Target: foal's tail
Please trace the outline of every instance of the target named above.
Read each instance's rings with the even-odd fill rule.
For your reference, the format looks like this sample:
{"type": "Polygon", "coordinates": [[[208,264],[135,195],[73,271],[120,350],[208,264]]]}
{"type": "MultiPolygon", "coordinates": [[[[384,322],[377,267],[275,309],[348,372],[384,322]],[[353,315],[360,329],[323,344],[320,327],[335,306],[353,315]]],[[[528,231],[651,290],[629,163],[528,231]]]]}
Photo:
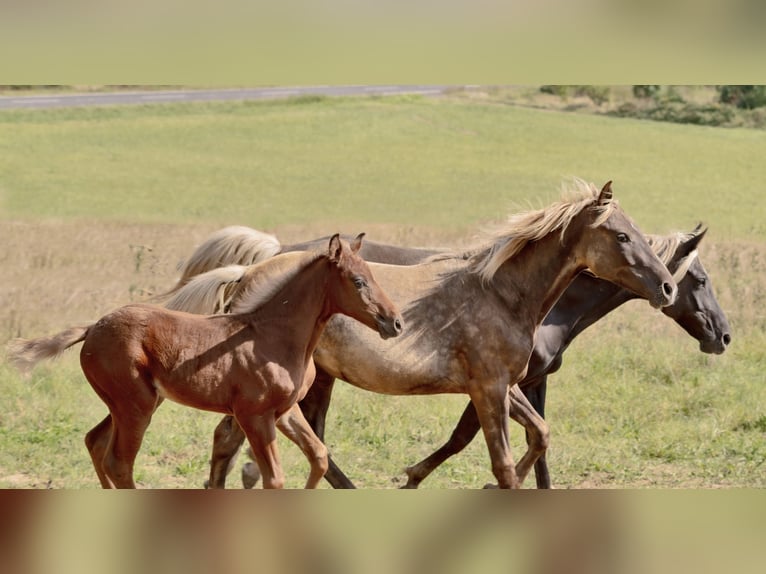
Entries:
{"type": "Polygon", "coordinates": [[[54,358],[70,347],[84,340],[92,325],[70,328],[50,337],[43,337],[35,339],[14,339],[7,344],[8,360],[23,372],[27,372],[39,362],[46,359],[54,358]]]}
{"type": "Polygon", "coordinates": [[[270,258],[282,251],[282,245],[275,236],[244,226],[231,226],[219,230],[210,235],[192,254],[180,269],[181,275],[175,285],[166,293],[157,297],[163,298],[176,292],[194,277],[207,271],[228,265],[250,265],[270,258]]]}

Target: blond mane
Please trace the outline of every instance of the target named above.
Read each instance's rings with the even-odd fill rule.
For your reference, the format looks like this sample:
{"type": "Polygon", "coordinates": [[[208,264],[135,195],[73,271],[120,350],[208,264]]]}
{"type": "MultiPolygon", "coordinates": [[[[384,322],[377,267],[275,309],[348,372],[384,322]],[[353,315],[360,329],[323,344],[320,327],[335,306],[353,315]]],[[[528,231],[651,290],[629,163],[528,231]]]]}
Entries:
{"type": "Polygon", "coordinates": [[[183,265],[181,269],[181,276],[176,285],[181,286],[192,278],[208,270],[230,264],[249,265],[268,259],[280,252],[282,246],[275,236],[243,226],[229,226],[213,233],[200,245],[183,265]]]}
{"type": "Polygon", "coordinates": [[[564,187],[560,200],[544,208],[512,215],[504,226],[497,232],[490,236],[489,246],[477,251],[471,258],[470,269],[481,277],[483,282],[489,282],[503,264],[521,251],[528,243],[539,240],[557,230],[563,235],[573,218],[588,207],[596,210],[597,216],[592,226],[597,227],[607,219],[617,205],[617,201],[609,200],[600,205],[596,203],[600,190],[591,183],[575,178],[570,184],[564,187]]]}
{"type": "Polygon", "coordinates": [[[196,276],[177,290],[169,300],[163,304],[167,308],[199,314],[242,313],[251,311],[268,301],[291,280],[304,269],[320,257],[321,253],[305,252],[289,252],[249,266],[231,265],[211,270],[196,276]],[[235,298],[236,302],[229,308],[235,298]]]}

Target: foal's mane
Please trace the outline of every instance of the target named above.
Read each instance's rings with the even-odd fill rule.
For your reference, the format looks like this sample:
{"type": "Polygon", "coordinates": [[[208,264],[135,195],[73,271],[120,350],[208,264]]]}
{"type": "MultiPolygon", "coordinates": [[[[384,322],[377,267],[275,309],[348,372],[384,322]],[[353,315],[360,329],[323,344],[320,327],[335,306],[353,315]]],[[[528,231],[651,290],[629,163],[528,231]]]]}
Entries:
{"type": "Polygon", "coordinates": [[[232,300],[230,311],[233,314],[249,312],[261,306],[270,300],[288,283],[304,270],[320,258],[324,256],[324,252],[290,252],[280,254],[259,263],[246,267],[240,282],[241,290],[236,298],[232,300]]]}
{"type": "Polygon", "coordinates": [[[516,255],[529,243],[539,240],[553,232],[559,230],[563,234],[573,219],[585,209],[592,208],[598,214],[591,226],[596,227],[606,221],[617,205],[616,201],[609,199],[600,204],[596,204],[600,191],[596,186],[576,177],[570,184],[565,186],[560,200],[544,208],[520,213],[512,215],[501,229],[490,236],[488,245],[479,249],[471,256],[469,267],[470,271],[479,275],[484,283],[491,281],[499,268],[507,261],[516,255]]]}

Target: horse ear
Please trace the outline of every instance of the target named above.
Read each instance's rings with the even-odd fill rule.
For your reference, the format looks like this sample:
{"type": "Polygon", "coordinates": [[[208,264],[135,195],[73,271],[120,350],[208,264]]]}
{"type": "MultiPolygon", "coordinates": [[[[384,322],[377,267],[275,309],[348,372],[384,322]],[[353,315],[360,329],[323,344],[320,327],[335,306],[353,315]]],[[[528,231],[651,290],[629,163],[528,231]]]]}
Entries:
{"type": "Polygon", "coordinates": [[[599,194],[598,201],[598,205],[605,205],[611,201],[613,195],[611,187],[612,181],[610,180],[604,185],[599,194]]]}
{"type": "Polygon", "coordinates": [[[343,246],[340,239],[340,235],[337,233],[330,238],[329,247],[329,260],[336,263],[339,262],[342,254],[343,246]]]}
{"type": "Polygon", "coordinates": [[[707,227],[705,227],[700,222],[681,244],[680,248],[684,251],[684,255],[687,255],[697,248],[700,242],[707,232],[707,227]]]}
{"type": "Polygon", "coordinates": [[[363,232],[362,232],[351,242],[350,246],[353,253],[357,253],[360,249],[362,245],[362,239],[367,235],[363,232]]]}

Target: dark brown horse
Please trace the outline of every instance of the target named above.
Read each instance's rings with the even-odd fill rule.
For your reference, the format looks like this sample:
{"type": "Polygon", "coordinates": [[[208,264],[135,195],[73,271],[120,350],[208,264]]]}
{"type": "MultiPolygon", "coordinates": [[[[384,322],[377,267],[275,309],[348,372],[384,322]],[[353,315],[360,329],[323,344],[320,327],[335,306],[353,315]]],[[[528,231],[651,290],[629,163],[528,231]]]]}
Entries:
{"type": "MultiPolygon", "coordinates": [[[[406,330],[394,344],[378,345],[346,321],[331,320],[314,354],[318,365],[329,374],[371,391],[392,394],[468,393],[479,415],[489,449],[493,471],[501,487],[518,487],[547,444],[547,428],[516,385],[524,378],[536,330],[555,301],[579,272],[586,268],[641,295],[657,307],[673,303],[676,287],[668,272],[629,219],[612,200],[610,183],[600,191],[592,186],[581,188],[579,195],[546,208],[512,217],[507,227],[482,248],[467,256],[444,256],[423,264],[407,267],[372,265],[377,277],[405,303],[406,330]],[[514,468],[509,448],[507,419],[509,415],[527,429],[531,441],[528,451],[514,468]]],[[[220,425],[217,435],[238,432],[230,422],[220,425]]],[[[220,486],[219,477],[211,475],[211,485],[220,486]]]]}
{"type": "Polygon", "coordinates": [[[280,488],[284,482],[275,436],[277,427],[304,451],[312,467],[306,486],[315,488],[327,469],[327,450],[307,423],[296,403],[304,397],[316,374],[312,356],[319,337],[331,317],[339,312],[360,322],[385,339],[399,335],[402,329],[399,312],[375,281],[366,263],[357,254],[361,246],[362,235],[350,246],[333,235],[326,252],[285,254],[258,264],[246,290],[242,291],[233,314],[204,317],[148,305],[129,305],[112,312],[89,326],[70,329],[52,337],[11,342],[9,355],[16,364],[28,367],[82,341],[80,357],[83,373],[111,413],[86,435],[86,442],[102,487],[134,488],[133,465],[153,413],[165,398],[196,408],[232,415],[247,437],[267,487],[280,488]]]}

